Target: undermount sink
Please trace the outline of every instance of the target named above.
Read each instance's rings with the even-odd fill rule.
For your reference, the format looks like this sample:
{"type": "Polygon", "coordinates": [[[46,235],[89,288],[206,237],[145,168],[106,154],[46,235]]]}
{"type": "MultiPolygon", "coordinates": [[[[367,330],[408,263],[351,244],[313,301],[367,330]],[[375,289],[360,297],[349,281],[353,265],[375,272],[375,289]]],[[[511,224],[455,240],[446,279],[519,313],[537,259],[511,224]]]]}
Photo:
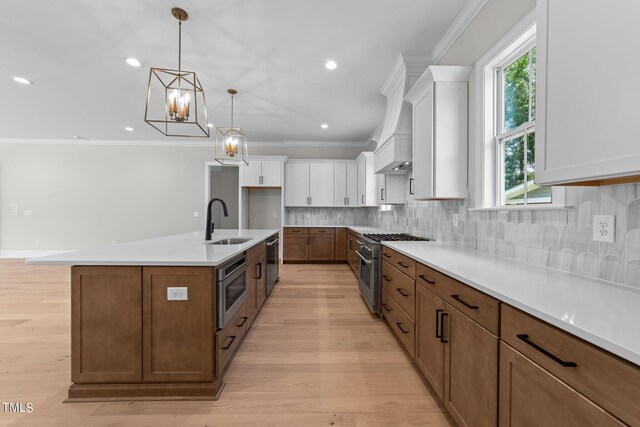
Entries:
{"type": "Polygon", "coordinates": [[[210,242],[205,242],[205,244],[212,245],[232,245],[243,244],[253,239],[250,238],[227,238],[223,239],[210,242]]]}

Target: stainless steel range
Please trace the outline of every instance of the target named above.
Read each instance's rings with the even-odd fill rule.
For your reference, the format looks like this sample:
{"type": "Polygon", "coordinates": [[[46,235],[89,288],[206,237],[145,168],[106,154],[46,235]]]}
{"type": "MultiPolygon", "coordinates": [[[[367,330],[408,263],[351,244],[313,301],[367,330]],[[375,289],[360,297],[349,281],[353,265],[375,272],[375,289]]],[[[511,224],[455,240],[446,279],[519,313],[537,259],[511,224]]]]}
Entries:
{"type": "Polygon", "coordinates": [[[359,257],[358,282],[361,295],[372,313],[381,316],[381,292],[382,282],[381,278],[382,272],[382,262],[380,258],[382,241],[429,241],[434,239],[418,237],[402,233],[390,233],[388,234],[363,234],[359,240],[360,245],[356,252],[359,257]]]}

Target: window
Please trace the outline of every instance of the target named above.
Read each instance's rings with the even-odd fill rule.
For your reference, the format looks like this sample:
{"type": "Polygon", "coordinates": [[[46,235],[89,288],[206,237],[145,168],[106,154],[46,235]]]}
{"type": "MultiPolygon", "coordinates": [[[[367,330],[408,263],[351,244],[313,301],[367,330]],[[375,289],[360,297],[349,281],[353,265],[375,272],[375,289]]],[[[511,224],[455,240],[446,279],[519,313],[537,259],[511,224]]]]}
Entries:
{"type": "Polygon", "coordinates": [[[497,144],[496,151],[498,158],[496,162],[498,166],[497,177],[497,204],[506,206],[548,203],[552,203],[552,194],[551,187],[542,187],[534,184],[535,168],[535,82],[536,46],[527,45],[518,50],[501,66],[495,67],[496,81],[498,85],[496,100],[497,134],[495,140],[497,144]]]}
{"type": "Polygon", "coordinates": [[[542,187],[535,184],[536,92],[536,34],[535,11],[533,11],[476,63],[476,111],[478,111],[477,134],[480,140],[473,154],[476,160],[476,184],[472,193],[472,205],[480,209],[553,209],[564,208],[564,189],[560,187],[542,187]]]}

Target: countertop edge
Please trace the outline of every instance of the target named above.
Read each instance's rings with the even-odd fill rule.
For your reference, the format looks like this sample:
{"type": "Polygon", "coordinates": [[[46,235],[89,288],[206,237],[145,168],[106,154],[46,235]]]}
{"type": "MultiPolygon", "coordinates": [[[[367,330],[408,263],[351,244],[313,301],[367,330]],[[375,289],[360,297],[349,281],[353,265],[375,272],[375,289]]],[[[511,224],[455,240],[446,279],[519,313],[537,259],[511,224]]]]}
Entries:
{"type": "Polygon", "coordinates": [[[444,274],[465,284],[477,290],[495,298],[534,317],[550,324],[595,346],[611,353],[616,356],[636,365],[640,366],[640,354],[634,351],[598,336],[539,310],[526,304],[511,298],[492,289],[482,285],[438,265],[418,257],[408,251],[389,245],[382,244],[444,274]]]}

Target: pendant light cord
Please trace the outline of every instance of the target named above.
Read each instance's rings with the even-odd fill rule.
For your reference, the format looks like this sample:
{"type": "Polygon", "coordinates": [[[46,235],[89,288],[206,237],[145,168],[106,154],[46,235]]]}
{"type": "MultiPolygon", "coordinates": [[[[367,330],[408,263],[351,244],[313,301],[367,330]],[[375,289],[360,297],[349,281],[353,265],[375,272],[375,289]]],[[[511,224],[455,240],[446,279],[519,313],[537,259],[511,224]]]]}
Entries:
{"type": "Polygon", "coordinates": [[[181,71],[181,28],[182,22],[183,21],[179,20],[179,62],[178,60],[179,64],[178,70],[180,74],[181,71]]]}
{"type": "Polygon", "coordinates": [[[232,93],[231,98],[231,128],[233,128],[233,118],[234,100],[234,96],[232,93]]]}

